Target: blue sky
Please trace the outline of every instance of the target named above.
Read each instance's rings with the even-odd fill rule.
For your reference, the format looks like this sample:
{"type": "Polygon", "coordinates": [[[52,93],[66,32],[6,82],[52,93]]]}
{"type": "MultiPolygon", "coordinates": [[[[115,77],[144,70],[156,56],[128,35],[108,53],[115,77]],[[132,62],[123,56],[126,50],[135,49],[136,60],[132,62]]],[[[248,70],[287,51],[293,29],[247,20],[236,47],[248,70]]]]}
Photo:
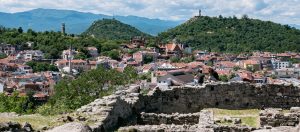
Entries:
{"type": "Polygon", "coordinates": [[[169,20],[186,20],[198,13],[198,9],[202,9],[203,15],[214,16],[222,15],[225,16],[232,16],[234,15],[239,16],[246,14],[252,18],[256,18],[265,20],[269,20],[281,23],[290,24],[300,24],[300,0],[0,0],[0,12],[19,12],[39,8],[64,9],[74,10],[86,12],[90,12],[99,14],[116,15],[131,15],[169,20]]]}

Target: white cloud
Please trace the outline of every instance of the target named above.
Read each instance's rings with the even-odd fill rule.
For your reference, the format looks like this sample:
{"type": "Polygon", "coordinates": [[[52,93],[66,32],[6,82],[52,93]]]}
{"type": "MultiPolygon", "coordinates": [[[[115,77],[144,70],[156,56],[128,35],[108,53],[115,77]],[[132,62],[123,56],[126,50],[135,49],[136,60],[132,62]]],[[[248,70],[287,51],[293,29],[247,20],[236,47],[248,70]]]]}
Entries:
{"type": "Polygon", "coordinates": [[[283,23],[293,23],[297,24],[300,23],[300,0],[171,0],[103,0],[0,0],[0,12],[18,12],[32,9],[37,8],[43,8],[66,9],[82,11],[87,12],[107,14],[112,15],[112,14],[119,15],[133,15],[154,18],[178,20],[185,20],[197,14],[198,13],[198,9],[202,9],[204,15],[215,16],[221,15],[228,16],[234,16],[232,15],[240,16],[244,14],[248,14],[251,17],[267,20],[270,20],[283,23]]]}

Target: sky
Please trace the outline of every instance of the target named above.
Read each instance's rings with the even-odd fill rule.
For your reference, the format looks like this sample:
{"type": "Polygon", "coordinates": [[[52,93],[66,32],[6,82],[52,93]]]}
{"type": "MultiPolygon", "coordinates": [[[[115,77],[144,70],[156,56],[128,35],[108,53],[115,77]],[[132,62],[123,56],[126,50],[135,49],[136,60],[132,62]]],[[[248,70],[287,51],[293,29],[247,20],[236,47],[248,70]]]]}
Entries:
{"type": "Polygon", "coordinates": [[[238,17],[247,14],[249,17],[254,18],[288,24],[296,24],[300,25],[300,0],[0,0],[0,12],[7,12],[12,13],[25,11],[37,8],[58,9],[63,9],[74,10],[84,12],[89,12],[98,14],[115,15],[120,15],[124,16],[129,15],[139,16],[151,18],[157,18],[167,20],[186,20],[198,14],[198,10],[201,9],[203,15],[212,16],[232,16],[234,15],[238,17]]]}

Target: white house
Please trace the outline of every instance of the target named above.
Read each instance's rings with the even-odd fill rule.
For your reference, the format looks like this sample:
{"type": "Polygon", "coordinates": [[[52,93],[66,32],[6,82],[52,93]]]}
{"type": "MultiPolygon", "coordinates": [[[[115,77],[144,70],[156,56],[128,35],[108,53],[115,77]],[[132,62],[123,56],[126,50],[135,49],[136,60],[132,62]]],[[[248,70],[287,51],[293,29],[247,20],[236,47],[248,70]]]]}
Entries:
{"type": "Polygon", "coordinates": [[[170,86],[178,86],[186,84],[195,83],[194,78],[194,76],[192,74],[184,72],[171,72],[167,73],[167,74],[163,76],[155,77],[157,78],[152,80],[156,80],[157,86],[162,89],[166,89],[170,86]]]}
{"type": "Polygon", "coordinates": [[[287,61],[273,60],[271,61],[273,69],[282,69],[289,68],[291,65],[291,63],[287,61]]]}

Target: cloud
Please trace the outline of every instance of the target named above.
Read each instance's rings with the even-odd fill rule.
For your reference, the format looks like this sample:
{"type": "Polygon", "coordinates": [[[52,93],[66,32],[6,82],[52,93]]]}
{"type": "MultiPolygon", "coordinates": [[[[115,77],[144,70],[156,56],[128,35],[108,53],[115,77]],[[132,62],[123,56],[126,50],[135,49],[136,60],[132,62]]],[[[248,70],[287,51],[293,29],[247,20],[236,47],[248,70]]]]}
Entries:
{"type": "Polygon", "coordinates": [[[24,11],[36,8],[67,9],[80,11],[113,15],[111,14],[120,15],[132,15],[153,18],[180,20],[185,20],[197,14],[199,9],[202,9],[203,15],[216,16],[220,15],[227,16],[234,16],[232,15],[240,16],[244,14],[248,14],[248,16],[265,20],[270,20],[283,23],[300,23],[300,0],[171,0],[173,1],[167,0],[0,0],[0,12],[17,12],[24,11]]]}

